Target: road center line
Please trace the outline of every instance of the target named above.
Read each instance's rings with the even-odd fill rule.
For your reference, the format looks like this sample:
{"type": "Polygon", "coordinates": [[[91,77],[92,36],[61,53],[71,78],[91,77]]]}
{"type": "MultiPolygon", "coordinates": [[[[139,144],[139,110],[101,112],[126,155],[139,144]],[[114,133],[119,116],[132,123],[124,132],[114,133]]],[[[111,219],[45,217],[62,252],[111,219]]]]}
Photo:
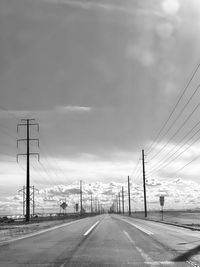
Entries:
{"type": "Polygon", "coordinates": [[[119,219],[122,220],[131,225],[143,232],[149,235],[153,235],[155,234],[150,231],[146,229],[145,229],[142,227],[133,223],[128,221],[124,219],[119,219]]]}
{"type": "Polygon", "coordinates": [[[84,236],[86,236],[95,228],[97,224],[99,224],[100,221],[98,221],[84,233],[84,236]]]}

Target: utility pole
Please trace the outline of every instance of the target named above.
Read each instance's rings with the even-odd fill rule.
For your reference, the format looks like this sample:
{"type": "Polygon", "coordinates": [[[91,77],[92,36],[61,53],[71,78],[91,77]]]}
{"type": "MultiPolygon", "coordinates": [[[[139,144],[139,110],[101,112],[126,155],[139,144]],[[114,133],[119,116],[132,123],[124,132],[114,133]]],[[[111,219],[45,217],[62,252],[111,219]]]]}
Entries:
{"type": "Polygon", "coordinates": [[[145,170],[145,165],[144,154],[144,150],[142,150],[142,158],[143,172],[143,182],[144,196],[144,205],[145,217],[147,217],[147,209],[146,194],[146,185],[145,170]]]}
{"type": "Polygon", "coordinates": [[[32,199],[33,203],[33,217],[35,213],[35,191],[34,193],[35,189],[33,185],[32,189],[33,188],[32,196],[33,194],[33,201],[32,199]]]}
{"type": "Polygon", "coordinates": [[[128,196],[129,210],[129,216],[131,216],[131,206],[130,193],[130,184],[129,175],[128,178],[128,196]]]}
{"type": "Polygon", "coordinates": [[[26,142],[26,153],[21,154],[17,154],[17,162],[19,156],[26,156],[26,197],[26,222],[29,222],[30,220],[30,155],[37,155],[39,161],[39,153],[30,153],[30,142],[33,141],[37,141],[39,148],[39,139],[36,139],[30,138],[30,126],[37,126],[38,131],[39,133],[39,125],[38,123],[34,123],[35,119],[21,119],[21,123],[17,125],[17,133],[20,126],[25,126],[26,128],[26,138],[24,139],[18,139],[17,142],[17,148],[18,146],[18,142],[22,141],[25,142],[26,142]]]}
{"type": "Polygon", "coordinates": [[[25,214],[25,205],[26,199],[25,190],[25,186],[23,186],[23,188],[19,190],[18,189],[18,193],[22,192],[23,202],[23,217],[25,214]]]}
{"type": "Polygon", "coordinates": [[[119,210],[118,209],[118,196],[116,196],[116,200],[117,212],[117,214],[119,210]]]}
{"type": "Polygon", "coordinates": [[[82,210],[83,212],[82,207],[82,181],[80,181],[80,213],[82,216],[82,210]]]}
{"type": "Polygon", "coordinates": [[[35,214],[35,191],[38,191],[39,193],[39,190],[35,188],[35,186],[30,187],[32,188],[32,197],[33,195],[32,201],[33,205],[32,203],[33,207],[33,217],[35,214]]]}
{"type": "Polygon", "coordinates": [[[119,214],[121,214],[121,205],[120,192],[118,193],[119,201],[119,214]]]}
{"type": "MultiPolygon", "coordinates": [[[[30,186],[30,203],[32,206],[32,213],[34,216],[35,212],[35,191],[39,191],[38,192],[40,191],[34,187],[36,186],[30,186]]],[[[23,188],[19,190],[18,189],[18,193],[21,193],[22,191],[23,201],[23,215],[25,215],[26,194],[26,188],[24,185],[23,188]]]]}
{"type": "Polygon", "coordinates": [[[124,215],[124,187],[122,185],[122,211],[124,215]]]}
{"type": "Polygon", "coordinates": [[[93,214],[93,203],[92,192],[91,195],[91,214],[93,214]]]}

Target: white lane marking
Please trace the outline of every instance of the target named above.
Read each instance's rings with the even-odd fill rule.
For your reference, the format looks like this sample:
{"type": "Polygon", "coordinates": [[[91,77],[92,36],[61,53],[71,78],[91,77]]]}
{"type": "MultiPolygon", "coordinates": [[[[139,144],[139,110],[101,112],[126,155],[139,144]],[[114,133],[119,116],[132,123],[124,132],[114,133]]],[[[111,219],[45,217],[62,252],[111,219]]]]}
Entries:
{"type": "Polygon", "coordinates": [[[150,258],[152,257],[150,257],[140,248],[139,248],[127,232],[125,230],[123,231],[126,236],[132,245],[134,245],[134,246],[141,255],[143,259],[147,262],[152,262],[154,261],[150,258]]]}
{"type": "Polygon", "coordinates": [[[63,224],[56,226],[43,230],[38,231],[34,233],[28,234],[21,237],[15,238],[10,240],[2,241],[1,240],[0,245],[3,244],[9,243],[20,240],[35,236],[51,231],[55,230],[56,229],[62,228],[63,227],[68,226],[70,225],[81,221],[86,219],[88,218],[86,218],[78,220],[63,224]]]}
{"type": "MultiPolygon", "coordinates": [[[[175,264],[174,262],[170,261],[159,261],[147,262],[149,261],[141,262],[138,261],[130,262],[131,261],[127,262],[130,266],[136,266],[136,267],[145,265],[152,266],[159,266],[164,265],[164,266],[168,265],[172,265],[171,266],[175,264]]],[[[67,267],[67,265],[63,264],[58,267],[67,267]]],[[[103,264],[108,264],[105,266],[109,266],[110,262],[105,263],[103,264]]]]}
{"type": "Polygon", "coordinates": [[[98,221],[84,233],[84,236],[87,236],[95,227],[100,221],[98,221]]]}
{"type": "Polygon", "coordinates": [[[147,264],[152,266],[169,265],[174,265],[174,262],[170,261],[153,261],[150,256],[145,253],[142,249],[138,247],[134,241],[126,231],[125,230],[123,231],[126,236],[130,242],[136,249],[140,254],[145,261],[144,264],[147,264]]]}
{"type": "Polygon", "coordinates": [[[163,266],[167,265],[171,265],[171,266],[175,264],[174,262],[170,261],[154,261],[152,262],[144,262],[145,266],[146,264],[149,265],[154,266],[158,266],[165,265],[163,266]]]}
{"type": "Polygon", "coordinates": [[[149,235],[153,235],[155,234],[150,231],[140,226],[128,221],[124,219],[119,219],[122,220],[131,225],[143,232],[149,235]]]}

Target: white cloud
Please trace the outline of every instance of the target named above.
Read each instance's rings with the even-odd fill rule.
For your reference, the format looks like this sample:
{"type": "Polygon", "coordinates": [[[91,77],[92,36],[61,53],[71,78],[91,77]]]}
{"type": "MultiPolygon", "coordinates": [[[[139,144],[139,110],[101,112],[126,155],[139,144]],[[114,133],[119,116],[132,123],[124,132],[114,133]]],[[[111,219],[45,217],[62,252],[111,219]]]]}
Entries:
{"type": "MultiPolygon", "coordinates": [[[[173,179],[163,180],[151,179],[147,184],[146,188],[148,209],[151,210],[160,209],[159,199],[160,195],[165,195],[165,209],[180,209],[199,208],[199,201],[198,196],[200,188],[200,185],[197,183],[180,179],[173,179]]],[[[60,207],[59,206],[62,201],[66,201],[68,205],[67,212],[73,212],[75,203],[79,203],[80,199],[80,186],[78,182],[68,185],[58,185],[41,189],[38,194],[35,195],[37,204],[36,208],[36,212],[47,212],[58,212],[60,207]]],[[[108,208],[111,206],[117,195],[121,190],[123,185],[125,194],[125,210],[128,206],[127,189],[127,183],[126,181],[122,183],[110,182],[105,183],[99,182],[85,183],[83,180],[83,205],[86,210],[90,211],[91,192],[93,195],[93,204],[95,208],[97,201],[104,204],[108,208]]],[[[143,210],[143,188],[142,184],[138,184],[133,180],[131,178],[131,196],[132,210],[143,210]]],[[[1,207],[0,212],[5,214],[7,212],[14,213],[18,212],[18,213],[22,212],[22,196],[15,196],[9,197],[4,201],[1,202],[1,207]]]]}
{"type": "Polygon", "coordinates": [[[59,106],[55,108],[56,111],[61,112],[81,112],[79,113],[85,112],[89,112],[93,109],[91,107],[81,106],[59,106]]]}

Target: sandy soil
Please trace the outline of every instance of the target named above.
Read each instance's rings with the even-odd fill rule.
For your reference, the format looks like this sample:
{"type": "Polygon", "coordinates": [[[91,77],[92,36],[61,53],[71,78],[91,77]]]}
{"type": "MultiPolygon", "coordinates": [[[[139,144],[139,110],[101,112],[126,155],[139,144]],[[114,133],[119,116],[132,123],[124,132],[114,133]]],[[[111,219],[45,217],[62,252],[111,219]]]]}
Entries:
{"type": "MultiPolygon", "coordinates": [[[[200,211],[165,211],[164,209],[163,217],[163,221],[165,222],[169,222],[197,228],[200,228],[200,211]]],[[[162,213],[160,212],[156,212],[150,211],[149,213],[148,211],[148,216],[147,218],[159,221],[162,221],[162,213]]],[[[133,217],[144,218],[144,212],[136,212],[138,213],[133,213],[133,217]]]]}
{"type": "Polygon", "coordinates": [[[12,239],[14,239],[22,236],[23,235],[29,234],[40,230],[45,229],[58,225],[72,221],[72,219],[64,219],[66,220],[61,220],[47,221],[37,222],[26,224],[17,224],[19,225],[13,224],[4,224],[0,225],[0,242],[5,241],[12,239]]]}

